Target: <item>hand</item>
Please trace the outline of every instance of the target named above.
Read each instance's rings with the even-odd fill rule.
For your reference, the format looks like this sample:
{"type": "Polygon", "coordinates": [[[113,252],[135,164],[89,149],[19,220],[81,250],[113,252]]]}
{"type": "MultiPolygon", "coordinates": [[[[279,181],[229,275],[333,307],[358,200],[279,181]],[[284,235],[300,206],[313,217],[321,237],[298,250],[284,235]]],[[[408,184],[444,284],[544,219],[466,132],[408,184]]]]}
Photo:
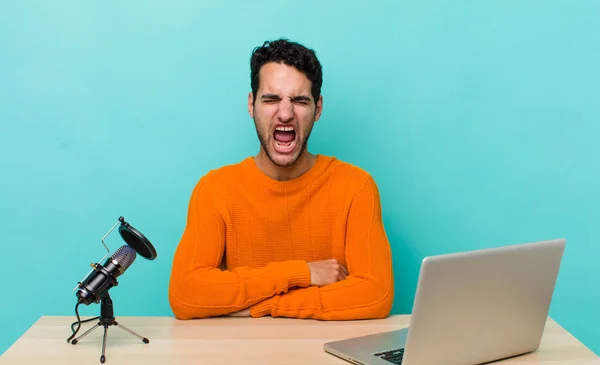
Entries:
{"type": "Polygon", "coordinates": [[[341,280],[345,279],[348,274],[347,269],[335,259],[326,260],[310,262],[308,264],[310,270],[311,280],[311,285],[323,286],[334,283],[341,280]]]}
{"type": "Polygon", "coordinates": [[[228,316],[235,317],[249,317],[251,316],[250,311],[248,308],[232,313],[228,314],[228,316]]]}

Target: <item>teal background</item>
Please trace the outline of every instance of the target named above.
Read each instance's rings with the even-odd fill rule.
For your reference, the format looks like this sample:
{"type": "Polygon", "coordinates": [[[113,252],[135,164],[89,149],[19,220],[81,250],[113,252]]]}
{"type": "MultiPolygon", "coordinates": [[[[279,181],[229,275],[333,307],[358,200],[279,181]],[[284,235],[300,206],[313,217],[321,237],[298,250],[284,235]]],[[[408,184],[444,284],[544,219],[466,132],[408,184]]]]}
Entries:
{"type": "MultiPolygon", "coordinates": [[[[285,36],[316,49],[324,68],[324,112],[311,137],[310,150],[336,157],[367,169],[380,186],[385,225],[393,248],[396,289],[394,313],[410,313],[421,259],[427,255],[562,237],[569,239],[550,315],[595,352],[600,353],[599,275],[600,203],[600,21],[599,1],[440,1],[436,2],[260,1],[188,1],[139,1],[5,1],[0,4],[0,211],[2,299],[0,303],[0,352],[4,351],[42,315],[74,315],[74,286],[105,253],[100,240],[121,215],[153,241],[159,256],[154,262],[138,258],[111,293],[117,315],[172,315],[168,302],[167,287],[173,253],[184,228],[188,199],[195,182],[210,169],[236,162],[258,151],[258,141],[246,108],[250,51],[265,40],[285,36]]],[[[115,231],[106,242],[113,251],[123,244],[115,231]]],[[[95,305],[81,309],[82,316],[98,315],[99,307],[95,305]]],[[[71,334],[65,322],[64,339],[71,334]]]]}

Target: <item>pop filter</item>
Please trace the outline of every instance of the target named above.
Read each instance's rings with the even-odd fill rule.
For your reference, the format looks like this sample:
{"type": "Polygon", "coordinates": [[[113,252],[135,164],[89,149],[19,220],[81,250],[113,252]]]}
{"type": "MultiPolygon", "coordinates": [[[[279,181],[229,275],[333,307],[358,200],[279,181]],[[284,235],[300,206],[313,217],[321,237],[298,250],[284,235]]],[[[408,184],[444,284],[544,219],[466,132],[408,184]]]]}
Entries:
{"type": "Polygon", "coordinates": [[[149,260],[153,260],[157,257],[157,253],[155,249],[148,239],[141,233],[124,220],[122,216],[118,220],[122,223],[119,227],[119,232],[123,240],[130,246],[140,255],[145,258],[149,260]]]}

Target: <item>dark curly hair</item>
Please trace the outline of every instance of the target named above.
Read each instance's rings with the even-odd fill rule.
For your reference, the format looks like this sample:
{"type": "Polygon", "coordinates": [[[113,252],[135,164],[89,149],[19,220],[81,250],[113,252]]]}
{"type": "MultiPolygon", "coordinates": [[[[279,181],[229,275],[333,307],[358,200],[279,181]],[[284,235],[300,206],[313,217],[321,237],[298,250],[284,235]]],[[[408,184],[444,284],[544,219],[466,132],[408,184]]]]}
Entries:
{"type": "Polygon", "coordinates": [[[322,67],[314,51],[298,43],[290,41],[286,39],[279,39],[272,41],[265,41],[263,45],[254,49],[250,60],[251,72],[251,85],[254,101],[256,100],[256,95],[259,85],[259,71],[264,64],[271,62],[282,63],[286,65],[294,67],[305,75],[312,82],[312,88],[311,92],[316,104],[319,99],[321,94],[322,78],[322,67]]]}

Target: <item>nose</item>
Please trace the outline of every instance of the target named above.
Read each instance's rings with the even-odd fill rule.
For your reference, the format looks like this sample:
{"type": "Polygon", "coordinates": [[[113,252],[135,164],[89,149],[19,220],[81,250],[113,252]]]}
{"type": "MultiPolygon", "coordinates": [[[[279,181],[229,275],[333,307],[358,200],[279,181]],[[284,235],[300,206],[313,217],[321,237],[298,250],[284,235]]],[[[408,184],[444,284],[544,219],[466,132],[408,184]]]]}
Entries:
{"type": "Polygon", "coordinates": [[[287,122],[292,120],[293,118],[294,113],[293,108],[293,104],[290,99],[286,97],[287,98],[284,98],[280,101],[277,115],[279,120],[282,122],[287,122]]]}

